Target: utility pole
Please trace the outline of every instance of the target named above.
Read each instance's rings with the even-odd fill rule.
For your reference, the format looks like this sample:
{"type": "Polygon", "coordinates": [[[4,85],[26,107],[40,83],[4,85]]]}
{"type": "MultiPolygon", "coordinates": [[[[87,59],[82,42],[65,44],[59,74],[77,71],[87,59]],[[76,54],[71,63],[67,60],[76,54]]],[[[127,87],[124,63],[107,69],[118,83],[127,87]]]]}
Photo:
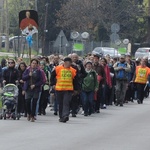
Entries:
{"type": "Polygon", "coordinates": [[[9,17],[8,6],[8,2],[9,1],[5,0],[6,10],[6,18],[5,16],[6,22],[6,39],[5,44],[5,48],[9,53],[9,17]]]}
{"type": "Polygon", "coordinates": [[[29,0],[27,0],[26,3],[26,9],[29,9],[29,0]]]}
{"type": "Polygon", "coordinates": [[[150,41],[150,0],[148,0],[148,28],[147,33],[148,31],[147,35],[148,34],[147,38],[147,42],[149,45],[150,41]]]}
{"type": "MultiPolygon", "coordinates": [[[[39,52],[39,44],[38,33],[36,33],[36,47],[37,55],[39,52]]],[[[38,4],[37,0],[35,0],[35,9],[38,13],[38,4]]]]}
{"type": "Polygon", "coordinates": [[[48,32],[47,27],[47,23],[48,11],[48,7],[49,3],[46,3],[45,7],[46,7],[45,19],[44,26],[44,30],[43,43],[42,54],[45,55],[45,47],[46,33],[48,32]]]}
{"type": "Polygon", "coordinates": [[[2,35],[3,31],[3,14],[4,8],[3,10],[4,6],[4,0],[2,0],[0,3],[0,50],[2,47],[2,39],[3,33],[2,35]]]}

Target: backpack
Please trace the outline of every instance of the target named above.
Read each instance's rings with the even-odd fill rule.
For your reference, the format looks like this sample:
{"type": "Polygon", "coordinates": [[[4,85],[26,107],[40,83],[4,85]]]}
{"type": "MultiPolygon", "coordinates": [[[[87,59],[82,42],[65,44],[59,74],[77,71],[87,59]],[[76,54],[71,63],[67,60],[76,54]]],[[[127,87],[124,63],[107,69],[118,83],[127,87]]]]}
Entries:
{"type": "MultiPolygon", "coordinates": [[[[123,80],[127,80],[128,76],[127,78],[127,72],[124,70],[120,70],[116,72],[116,79],[123,80]]],[[[127,67],[127,63],[125,62],[126,63],[122,63],[118,62],[117,65],[117,67],[121,67],[126,68],[127,67]]]]}

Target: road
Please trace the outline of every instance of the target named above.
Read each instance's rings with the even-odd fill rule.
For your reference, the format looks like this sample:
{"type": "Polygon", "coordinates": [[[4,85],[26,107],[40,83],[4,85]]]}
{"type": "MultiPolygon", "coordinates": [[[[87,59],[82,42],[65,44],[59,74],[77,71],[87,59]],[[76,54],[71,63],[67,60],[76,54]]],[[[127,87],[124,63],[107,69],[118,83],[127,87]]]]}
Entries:
{"type": "Polygon", "coordinates": [[[101,114],[94,114],[89,117],[85,117],[79,114],[77,118],[70,117],[70,121],[66,123],[58,123],[58,116],[54,116],[49,110],[50,108],[47,109],[47,116],[38,116],[37,121],[33,123],[28,121],[22,117],[19,121],[15,120],[0,120],[0,150],[150,150],[150,99],[146,99],[142,105],[138,105],[136,102],[127,104],[123,108],[119,107],[111,106],[106,110],[101,110],[101,114]]]}

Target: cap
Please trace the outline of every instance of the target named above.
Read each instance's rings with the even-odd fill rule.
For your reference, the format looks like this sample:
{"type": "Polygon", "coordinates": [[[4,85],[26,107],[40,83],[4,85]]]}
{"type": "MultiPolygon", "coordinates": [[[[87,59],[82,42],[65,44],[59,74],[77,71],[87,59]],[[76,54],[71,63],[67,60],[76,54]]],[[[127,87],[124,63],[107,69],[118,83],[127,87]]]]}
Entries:
{"type": "Polygon", "coordinates": [[[125,58],[125,55],[121,55],[120,58],[125,58]]]}
{"type": "Polygon", "coordinates": [[[99,58],[101,57],[101,54],[97,53],[93,53],[93,56],[99,58]]]}
{"type": "Polygon", "coordinates": [[[46,65],[44,61],[40,61],[40,64],[45,66],[46,65]]]}
{"type": "Polygon", "coordinates": [[[127,56],[131,56],[131,54],[129,53],[124,54],[127,56]]]}

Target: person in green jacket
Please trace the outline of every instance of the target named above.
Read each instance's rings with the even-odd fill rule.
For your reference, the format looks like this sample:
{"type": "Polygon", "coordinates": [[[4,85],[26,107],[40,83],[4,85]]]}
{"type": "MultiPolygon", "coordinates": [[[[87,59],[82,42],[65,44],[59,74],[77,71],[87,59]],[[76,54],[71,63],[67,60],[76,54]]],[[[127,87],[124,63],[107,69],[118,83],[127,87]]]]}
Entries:
{"type": "Polygon", "coordinates": [[[98,90],[98,83],[97,76],[96,72],[92,69],[92,63],[91,61],[87,61],[85,64],[85,69],[87,73],[87,76],[83,79],[82,88],[82,97],[83,101],[84,115],[85,116],[91,115],[93,108],[94,93],[98,90]]]}

